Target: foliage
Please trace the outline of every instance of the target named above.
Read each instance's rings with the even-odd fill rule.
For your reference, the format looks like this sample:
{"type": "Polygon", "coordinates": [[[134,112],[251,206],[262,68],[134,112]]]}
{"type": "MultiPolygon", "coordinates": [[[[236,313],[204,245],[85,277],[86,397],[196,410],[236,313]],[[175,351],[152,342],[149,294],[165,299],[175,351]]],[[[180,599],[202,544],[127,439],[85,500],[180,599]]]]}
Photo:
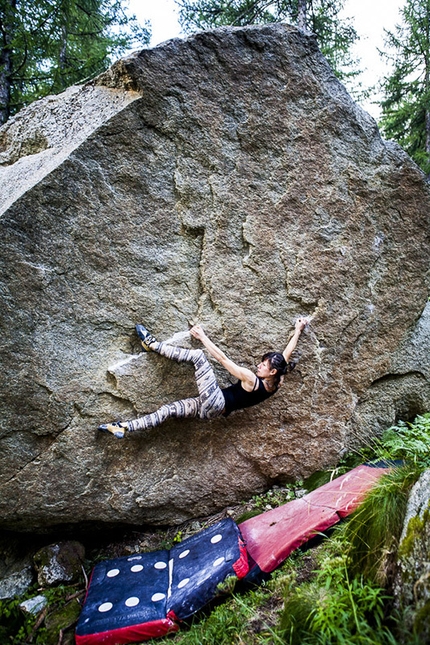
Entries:
{"type": "Polygon", "coordinates": [[[386,44],[389,49],[382,54],[395,65],[392,74],[385,78],[382,85],[383,93],[381,127],[385,136],[398,142],[428,175],[430,171],[430,0],[406,0],[405,6],[400,10],[403,20],[402,25],[397,25],[394,32],[386,32],[386,44]]]}
{"type": "Polygon", "coordinates": [[[380,480],[349,520],[340,530],[344,532],[344,536],[350,558],[350,570],[352,574],[360,573],[379,584],[390,586],[394,563],[410,490],[423,471],[430,466],[430,414],[416,416],[413,423],[400,421],[385,431],[381,439],[374,441],[372,458],[377,461],[381,460],[385,462],[399,461],[404,464],[395,468],[380,480]]]}
{"type": "MultiPolygon", "coordinates": [[[[277,571],[269,582],[256,589],[250,590],[245,594],[236,594],[214,608],[208,613],[203,613],[193,618],[188,630],[185,628],[175,635],[174,639],[175,645],[269,645],[284,644],[276,627],[271,624],[272,619],[269,615],[266,620],[262,612],[272,605],[274,595],[281,602],[283,588],[287,579],[285,571],[277,571]]],[[[169,636],[158,641],[162,645],[167,645],[173,641],[169,636]]],[[[272,620],[278,619],[276,613],[272,620]]]]}
{"type": "Polygon", "coordinates": [[[189,32],[198,29],[208,29],[226,25],[239,26],[284,21],[305,27],[316,35],[321,51],[327,58],[338,77],[344,79],[358,75],[357,63],[350,54],[351,45],[359,38],[349,19],[339,18],[345,0],[277,0],[270,2],[263,0],[175,0],[180,8],[180,21],[183,28],[189,32]],[[302,26],[301,8],[304,7],[306,24],[302,26]]]}
{"type": "Polygon", "coordinates": [[[264,493],[255,495],[247,502],[242,503],[245,507],[244,511],[236,518],[236,522],[239,524],[251,518],[288,502],[295,498],[297,494],[297,489],[302,487],[303,483],[300,479],[294,484],[285,484],[284,486],[276,485],[271,489],[264,493]]]}
{"type": "Polygon", "coordinates": [[[41,591],[35,587],[30,588],[23,596],[10,599],[6,599],[0,600],[0,642],[12,645],[21,645],[24,643],[31,642],[37,645],[47,645],[47,630],[44,625],[45,617],[56,611],[59,607],[65,607],[71,598],[75,598],[79,595],[83,598],[84,590],[76,592],[76,587],[59,585],[58,587],[43,590],[43,594],[47,600],[47,608],[35,614],[29,613],[24,613],[19,606],[25,600],[41,593],[41,591]]]}
{"type": "Polygon", "coordinates": [[[25,618],[19,607],[21,599],[13,598],[14,599],[0,600],[0,639],[2,636],[2,643],[7,641],[13,644],[23,642],[29,637],[32,632],[34,624],[36,620],[36,616],[29,615],[25,618]]]}
{"type": "MultiPolygon", "coordinates": [[[[389,629],[384,618],[384,609],[390,602],[390,595],[384,590],[392,584],[396,556],[410,490],[423,470],[430,466],[430,413],[416,417],[414,423],[399,422],[384,433],[382,439],[374,443],[372,456],[366,449],[366,458],[389,460],[404,459],[406,463],[402,466],[398,465],[380,479],[362,504],[346,523],[336,528],[333,539],[324,545],[315,580],[305,585],[290,587],[287,592],[281,625],[287,645],[324,645],[358,643],[369,645],[393,645],[397,642],[393,632],[398,630],[395,624],[389,629]]],[[[401,643],[416,643],[415,635],[402,633],[401,643]]],[[[402,626],[402,619],[398,616],[398,626],[402,626]]]]}
{"type": "Polygon", "coordinates": [[[349,569],[353,575],[360,573],[367,578],[384,586],[389,585],[392,581],[393,569],[409,495],[410,490],[420,474],[420,470],[412,464],[394,469],[380,480],[368,495],[362,505],[358,508],[345,525],[341,527],[349,556],[349,569]]]}
{"type": "Polygon", "coordinates": [[[277,507],[295,498],[295,494],[294,489],[301,486],[303,482],[299,481],[294,485],[287,485],[283,487],[278,486],[271,489],[264,494],[256,495],[252,497],[252,505],[255,510],[261,513],[270,510],[275,507],[277,507]]]}
{"type": "Polygon", "coordinates": [[[107,68],[113,59],[137,43],[143,45],[149,41],[149,31],[147,26],[141,27],[134,16],[129,17],[125,12],[122,0],[0,0],[0,124],[5,122],[9,116],[36,99],[51,93],[58,93],[70,85],[94,76],[107,68]]]}
{"type": "Polygon", "coordinates": [[[362,645],[388,645],[397,643],[389,629],[383,625],[385,593],[381,588],[359,576],[351,578],[348,572],[348,558],[344,551],[344,540],[338,538],[333,540],[323,552],[315,580],[298,587],[288,589],[281,624],[285,643],[289,645],[315,644],[322,645],[348,645],[354,643],[362,645]]]}
{"type": "Polygon", "coordinates": [[[386,430],[379,445],[377,447],[377,453],[380,458],[393,459],[403,459],[409,463],[415,464],[418,469],[423,470],[430,467],[430,412],[416,417],[413,423],[400,421],[395,425],[386,430]]]}

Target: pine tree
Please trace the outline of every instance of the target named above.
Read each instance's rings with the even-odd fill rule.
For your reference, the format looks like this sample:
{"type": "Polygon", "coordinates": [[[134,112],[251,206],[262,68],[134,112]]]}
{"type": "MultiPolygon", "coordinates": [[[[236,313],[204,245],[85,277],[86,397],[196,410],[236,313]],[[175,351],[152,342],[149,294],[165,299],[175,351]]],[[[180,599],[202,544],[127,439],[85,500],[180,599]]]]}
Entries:
{"type": "Polygon", "coordinates": [[[384,81],[382,85],[383,93],[381,127],[385,136],[398,142],[424,171],[428,176],[430,172],[430,0],[407,0],[401,12],[403,20],[402,25],[397,25],[394,32],[386,32],[386,44],[394,53],[384,53],[383,55],[394,63],[393,71],[384,81]]]}
{"type": "Polygon", "coordinates": [[[134,16],[128,17],[123,8],[121,0],[0,0],[0,124],[5,123],[9,116],[31,101],[51,93],[58,93],[70,85],[94,76],[107,68],[113,59],[134,45],[143,45],[149,41],[149,31],[147,25],[141,27],[134,16]]]}
{"type": "Polygon", "coordinates": [[[282,21],[286,21],[297,26],[301,29],[315,34],[322,52],[326,57],[339,78],[344,79],[358,75],[357,63],[350,54],[351,45],[359,38],[349,19],[341,19],[339,15],[344,6],[344,0],[179,0],[175,0],[180,9],[180,22],[185,31],[189,32],[198,29],[207,29],[225,25],[236,26],[282,21]]]}

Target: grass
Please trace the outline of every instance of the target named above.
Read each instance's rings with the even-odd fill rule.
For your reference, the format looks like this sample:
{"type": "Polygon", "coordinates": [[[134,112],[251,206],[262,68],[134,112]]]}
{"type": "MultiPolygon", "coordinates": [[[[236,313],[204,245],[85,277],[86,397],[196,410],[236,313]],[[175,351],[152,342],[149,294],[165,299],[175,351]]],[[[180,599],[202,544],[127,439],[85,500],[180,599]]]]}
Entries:
{"type": "Polygon", "coordinates": [[[283,607],[285,587],[290,584],[292,571],[306,566],[302,554],[298,553],[294,558],[273,574],[270,580],[258,587],[249,590],[245,593],[235,593],[224,602],[203,612],[196,616],[173,637],[168,637],[156,641],[162,645],[198,645],[278,645],[285,645],[279,625],[279,617],[283,607]]]}
{"type": "Polygon", "coordinates": [[[384,590],[360,576],[351,578],[348,569],[348,557],[344,551],[344,543],[342,538],[338,536],[329,542],[321,552],[316,576],[313,581],[292,588],[287,591],[284,608],[280,624],[285,644],[290,645],[312,644],[327,645],[348,645],[352,643],[363,645],[394,645],[396,641],[389,628],[383,624],[385,596],[384,590]]]}
{"type": "Polygon", "coordinates": [[[382,586],[391,586],[396,557],[410,490],[419,477],[421,470],[413,463],[395,469],[383,477],[368,495],[363,503],[342,528],[343,536],[349,556],[349,569],[352,575],[360,574],[382,586]]]}

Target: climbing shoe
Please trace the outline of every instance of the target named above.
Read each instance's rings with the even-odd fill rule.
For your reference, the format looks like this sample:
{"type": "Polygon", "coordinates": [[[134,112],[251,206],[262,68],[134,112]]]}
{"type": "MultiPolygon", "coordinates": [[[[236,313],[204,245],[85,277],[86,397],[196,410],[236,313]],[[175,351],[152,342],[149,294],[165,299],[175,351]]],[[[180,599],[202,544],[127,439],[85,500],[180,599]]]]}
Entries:
{"type": "Polygon", "coordinates": [[[117,438],[123,438],[126,430],[119,421],[100,425],[98,428],[99,431],[112,434],[117,438]]]}
{"type": "Polygon", "coordinates": [[[135,326],[138,337],[141,341],[142,346],[145,351],[151,351],[150,344],[157,341],[156,339],[143,325],[139,324],[135,326]]]}

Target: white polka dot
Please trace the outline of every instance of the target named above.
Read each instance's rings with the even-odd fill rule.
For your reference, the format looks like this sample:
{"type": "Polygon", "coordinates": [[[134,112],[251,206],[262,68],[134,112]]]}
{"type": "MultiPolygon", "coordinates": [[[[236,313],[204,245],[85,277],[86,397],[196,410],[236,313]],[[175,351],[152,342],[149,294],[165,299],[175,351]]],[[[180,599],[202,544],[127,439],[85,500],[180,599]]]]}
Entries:
{"type": "Polygon", "coordinates": [[[143,566],[141,565],[134,565],[131,567],[131,571],[134,572],[139,572],[143,570],[143,566]]]}
{"type": "Polygon", "coordinates": [[[105,602],[107,603],[104,603],[98,607],[99,612],[106,612],[111,610],[113,606],[113,604],[109,602],[105,602]]]}
{"type": "Polygon", "coordinates": [[[181,559],[187,556],[190,552],[188,549],[184,551],[179,554],[179,558],[181,559]]]}
{"type": "Polygon", "coordinates": [[[217,534],[211,538],[211,543],[215,544],[221,541],[222,540],[222,536],[221,534],[217,534]]]}
{"type": "Polygon", "coordinates": [[[134,607],[139,604],[140,601],[139,598],[135,597],[130,597],[125,601],[125,605],[128,607],[134,607]]]}
{"type": "Polygon", "coordinates": [[[154,564],[154,568],[160,570],[162,570],[166,568],[167,566],[168,565],[164,562],[160,561],[154,564]]]}
{"type": "Polygon", "coordinates": [[[139,556],[134,556],[127,558],[127,561],[141,560],[142,558],[142,556],[138,555],[139,556]]]}
{"type": "Polygon", "coordinates": [[[213,566],[215,567],[221,565],[224,561],[224,557],[220,557],[214,561],[213,566]]]}
{"type": "Polygon", "coordinates": [[[120,572],[120,570],[118,569],[113,569],[109,571],[108,571],[106,575],[110,578],[117,576],[120,572]]]}
{"type": "Polygon", "coordinates": [[[178,588],[182,588],[188,584],[189,580],[189,578],[184,578],[186,579],[181,580],[178,585],[178,588]]]}
{"type": "Polygon", "coordinates": [[[156,593],[152,596],[151,600],[154,602],[156,602],[164,599],[165,598],[165,594],[163,593],[156,593]]]}

